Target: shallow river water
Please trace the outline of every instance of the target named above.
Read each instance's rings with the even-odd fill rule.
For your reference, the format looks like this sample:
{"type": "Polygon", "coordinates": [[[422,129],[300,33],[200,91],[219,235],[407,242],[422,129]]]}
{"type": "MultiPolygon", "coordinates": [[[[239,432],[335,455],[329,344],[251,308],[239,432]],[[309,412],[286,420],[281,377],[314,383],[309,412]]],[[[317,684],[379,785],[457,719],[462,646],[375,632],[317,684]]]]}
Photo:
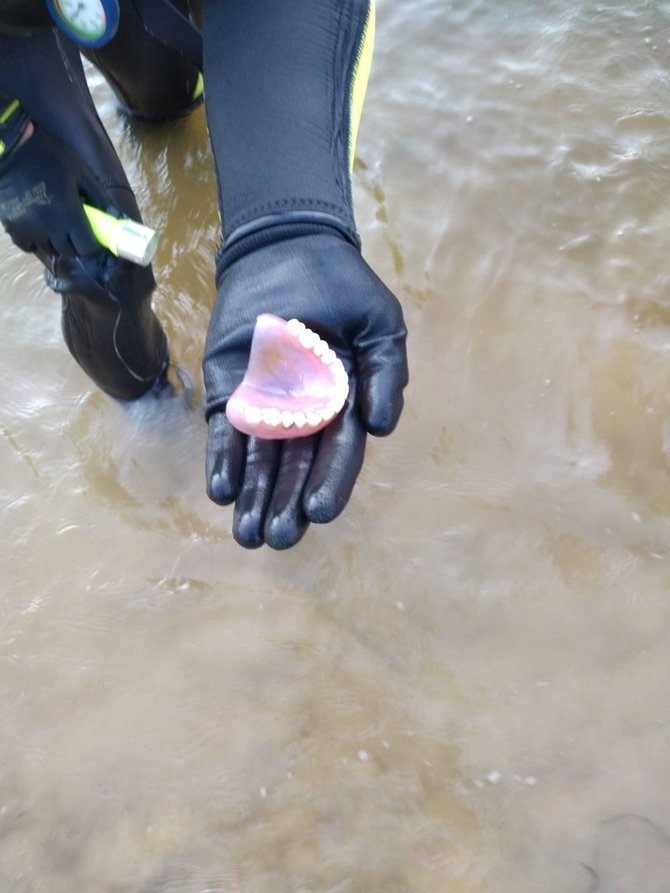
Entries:
{"type": "Polygon", "coordinates": [[[343,516],[286,553],[243,551],[230,536],[232,511],[209,504],[204,492],[201,355],[213,293],[212,260],[217,241],[215,190],[202,111],[166,127],[133,126],[119,116],[105,84],[92,72],[93,92],[150,224],[161,226],[156,307],[170,334],[173,355],[196,383],[194,397],[123,408],[94,389],[61,343],[58,299],[42,285],[40,266],[0,239],[1,498],[0,621],[0,892],[5,893],[630,893],[666,893],[670,888],[670,133],[670,3],[641,0],[453,0],[380,1],[376,58],[358,145],[354,188],[365,255],[403,302],[410,331],[411,383],[400,428],[390,439],[371,443],[355,495],[343,516]]]}

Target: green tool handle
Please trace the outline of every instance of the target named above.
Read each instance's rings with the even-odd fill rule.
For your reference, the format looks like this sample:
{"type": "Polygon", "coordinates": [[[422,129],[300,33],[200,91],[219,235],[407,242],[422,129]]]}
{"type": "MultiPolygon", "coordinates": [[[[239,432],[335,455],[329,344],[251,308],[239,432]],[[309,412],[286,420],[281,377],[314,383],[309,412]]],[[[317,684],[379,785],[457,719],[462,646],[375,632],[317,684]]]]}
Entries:
{"type": "Polygon", "coordinates": [[[117,218],[101,210],[84,203],[83,207],[97,241],[114,255],[125,259],[143,266],[148,266],[153,259],[157,246],[157,236],[156,231],[128,218],[117,218]]]}

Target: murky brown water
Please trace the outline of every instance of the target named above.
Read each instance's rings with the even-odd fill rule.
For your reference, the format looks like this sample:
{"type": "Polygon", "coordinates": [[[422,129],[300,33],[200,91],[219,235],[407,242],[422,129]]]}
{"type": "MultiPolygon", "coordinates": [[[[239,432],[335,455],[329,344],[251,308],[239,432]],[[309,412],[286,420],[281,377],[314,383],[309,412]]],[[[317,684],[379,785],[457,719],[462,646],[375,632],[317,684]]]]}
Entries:
{"type": "Polygon", "coordinates": [[[345,516],[286,553],[244,552],[230,538],[231,511],[210,505],[204,494],[200,359],[211,301],[217,213],[203,114],[159,130],[130,126],[117,116],[106,88],[94,77],[95,94],[150,223],[161,224],[158,311],[170,331],[173,354],[197,382],[195,401],[123,409],[94,390],[61,344],[58,301],[41,284],[40,268],[0,241],[2,539],[0,641],[0,892],[5,893],[625,893],[667,893],[670,874],[670,697],[668,683],[670,628],[670,3],[543,0],[384,3],[380,3],[377,55],[360,137],[355,181],[358,217],[368,259],[403,300],[410,328],[412,381],[402,424],[391,440],[371,444],[362,478],[345,516]]]}

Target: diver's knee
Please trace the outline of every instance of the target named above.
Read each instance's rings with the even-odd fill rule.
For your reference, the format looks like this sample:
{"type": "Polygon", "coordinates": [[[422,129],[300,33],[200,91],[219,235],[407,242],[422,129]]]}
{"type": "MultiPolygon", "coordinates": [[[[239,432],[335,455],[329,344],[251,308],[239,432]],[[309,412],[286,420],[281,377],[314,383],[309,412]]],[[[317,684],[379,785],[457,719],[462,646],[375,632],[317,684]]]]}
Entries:
{"type": "Polygon", "coordinates": [[[157,121],[186,115],[202,102],[203,88],[201,72],[177,46],[169,46],[146,29],[132,0],[122,0],[119,27],[111,42],[95,50],[84,50],[85,54],[101,72],[114,92],[122,110],[133,117],[157,121]]]}

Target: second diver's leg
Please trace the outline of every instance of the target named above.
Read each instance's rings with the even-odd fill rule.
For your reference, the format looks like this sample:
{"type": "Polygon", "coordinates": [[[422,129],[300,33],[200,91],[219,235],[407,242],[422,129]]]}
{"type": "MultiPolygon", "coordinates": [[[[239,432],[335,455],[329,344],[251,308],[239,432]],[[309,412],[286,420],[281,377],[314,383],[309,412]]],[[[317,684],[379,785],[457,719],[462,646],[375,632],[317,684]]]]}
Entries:
{"type": "Polygon", "coordinates": [[[62,325],[65,342],[76,361],[101,389],[117,399],[137,399],[164,376],[168,360],[167,338],[150,305],[155,282],[151,269],[139,267],[102,250],[88,256],[57,254],[52,245],[62,244],[61,233],[49,232],[55,228],[67,232],[73,219],[81,217],[83,200],[114,214],[141,220],[139,209],[120,162],[96,112],[87,87],[79,53],[73,45],[50,29],[25,37],[0,36],[0,92],[18,101],[33,123],[35,133],[0,164],[0,184],[10,195],[13,184],[20,183],[20,195],[13,207],[26,215],[24,231],[32,229],[23,243],[45,264],[45,281],[62,296],[62,325]],[[31,204],[20,197],[38,194],[41,202],[31,204]]]}
{"type": "MultiPolygon", "coordinates": [[[[167,45],[147,30],[133,0],[120,0],[120,20],[117,33],[109,43],[98,49],[84,51],[85,55],[96,65],[110,85],[124,111],[133,116],[149,120],[160,120],[186,115],[202,101],[202,78],[198,69],[184,54],[179,46],[167,45]]],[[[186,17],[196,22],[199,17],[199,0],[172,0],[172,4],[186,17]]]]}

